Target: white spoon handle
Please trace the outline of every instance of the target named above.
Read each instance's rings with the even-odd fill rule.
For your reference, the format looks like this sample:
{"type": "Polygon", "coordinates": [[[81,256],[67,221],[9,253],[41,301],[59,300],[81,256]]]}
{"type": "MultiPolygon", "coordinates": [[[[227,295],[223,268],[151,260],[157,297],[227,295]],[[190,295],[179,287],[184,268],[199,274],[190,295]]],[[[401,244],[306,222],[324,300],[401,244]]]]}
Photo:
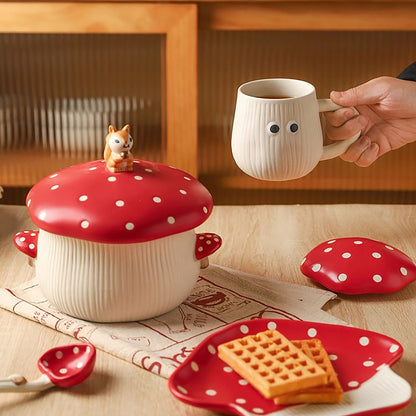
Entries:
{"type": "Polygon", "coordinates": [[[0,392],[37,392],[42,391],[54,386],[54,385],[46,374],[42,374],[39,378],[33,381],[27,381],[23,376],[16,374],[17,375],[12,375],[5,379],[0,379],[0,392]]]}

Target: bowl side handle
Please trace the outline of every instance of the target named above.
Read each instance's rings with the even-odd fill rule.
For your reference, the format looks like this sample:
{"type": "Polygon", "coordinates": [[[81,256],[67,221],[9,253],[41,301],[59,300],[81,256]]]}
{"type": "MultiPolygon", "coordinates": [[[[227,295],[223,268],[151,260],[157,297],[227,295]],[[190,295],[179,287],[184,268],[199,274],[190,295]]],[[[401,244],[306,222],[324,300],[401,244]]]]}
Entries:
{"type": "Polygon", "coordinates": [[[29,257],[29,260],[36,259],[37,256],[38,240],[39,231],[31,230],[24,230],[16,233],[13,239],[14,244],[18,250],[25,254],[29,257]]]}

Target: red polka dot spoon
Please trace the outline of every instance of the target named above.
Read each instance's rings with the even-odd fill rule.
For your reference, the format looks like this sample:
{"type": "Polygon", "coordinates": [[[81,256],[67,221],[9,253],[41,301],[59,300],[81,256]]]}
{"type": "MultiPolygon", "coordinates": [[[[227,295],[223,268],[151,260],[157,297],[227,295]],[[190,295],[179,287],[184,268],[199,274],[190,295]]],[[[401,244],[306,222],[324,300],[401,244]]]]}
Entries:
{"type": "Polygon", "coordinates": [[[27,381],[26,378],[19,374],[14,374],[5,379],[0,379],[0,392],[31,392],[42,391],[54,386],[63,387],[71,387],[81,383],[92,373],[95,363],[96,351],[94,346],[90,344],[71,344],[50,349],[41,356],[38,361],[38,368],[43,374],[37,379],[33,381],[27,381]]]}

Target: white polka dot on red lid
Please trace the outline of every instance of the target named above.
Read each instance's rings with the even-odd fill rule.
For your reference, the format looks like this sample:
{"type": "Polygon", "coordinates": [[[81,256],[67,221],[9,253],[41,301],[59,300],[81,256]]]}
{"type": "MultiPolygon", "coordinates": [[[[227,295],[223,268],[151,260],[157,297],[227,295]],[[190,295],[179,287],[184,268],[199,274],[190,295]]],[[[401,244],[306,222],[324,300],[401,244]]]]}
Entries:
{"type": "Polygon", "coordinates": [[[82,195],[79,197],[79,201],[84,202],[88,200],[88,196],[86,195],[82,195]]]}
{"type": "Polygon", "coordinates": [[[57,351],[56,351],[55,355],[57,359],[61,359],[63,356],[63,352],[59,350],[57,351]]]}
{"type": "Polygon", "coordinates": [[[207,207],[204,206],[203,209],[203,211],[206,215],[208,212],[208,211],[207,207]]]}
{"type": "Polygon", "coordinates": [[[145,171],[150,173],[154,171],[153,170],[149,168],[146,168],[145,171]]]}
{"type": "Polygon", "coordinates": [[[186,193],[188,192],[182,189],[180,189],[179,192],[184,195],[188,194],[186,193]]]}
{"type": "Polygon", "coordinates": [[[50,366],[49,365],[48,361],[44,360],[43,359],[42,364],[46,367],[50,366]]]}
{"type": "Polygon", "coordinates": [[[329,359],[332,361],[336,361],[338,358],[338,356],[334,354],[329,354],[329,359]]]}
{"type": "Polygon", "coordinates": [[[190,181],[191,181],[191,178],[184,176],[184,179],[190,181]]]}
{"type": "Polygon", "coordinates": [[[328,244],[332,244],[336,242],[336,240],[331,240],[326,243],[328,244]]]}
{"type": "Polygon", "coordinates": [[[32,250],[36,248],[36,245],[32,243],[30,244],[29,245],[29,249],[31,249],[32,250]]]}
{"type": "Polygon", "coordinates": [[[209,396],[213,396],[217,395],[217,391],[213,389],[209,389],[205,391],[205,394],[209,396]]]}
{"type": "Polygon", "coordinates": [[[321,264],[317,263],[312,266],[312,271],[317,272],[321,269],[322,265],[321,267],[321,264]]]}
{"type": "Polygon", "coordinates": [[[338,276],[338,280],[342,282],[346,281],[347,279],[347,275],[344,273],[340,273],[338,276]]]}
{"type": "Polygon", "coordinates": [[[351,387],[357,387],[359,386],[359,382],[357,381],[350,381],[349,383],[348,381],[348,386],[351,387]]]}
{"type": "Polygon", "coordinates": [[[188,394],[188,393],[187,389],[182,386],[178,385],[176,387],[180,392],[184,394],[188,394]]]}
{"type": "Polygon", "coordinates": [[[129,222],[125,224],[125,228],[130,231],[134,229],[134,224],[130,222],[129,222]]]}
{"type": "Polygon", "coordinates": [[[391,353],[394,353],[399,350],[399,346],[397,344],[393,344],[389,349],[390,354],[391,353]]]}
{"type": "Polygon", "coordinates": [[[89,222],[87,220],[83,220],[81,223],[81,227],[84,229],[85,229],[89,227],[89,222]]]}
{"type": "Polygon", "coordinates": [[[59,185],[54,185],[49,189],[54,190],[55,190],[59,188],[59,185]]]}
{"type": "Polygon", "coordinates": [[[332,251],[334,249],[331,247],[329,247],[323,250],[325,251],[323,252],[327,253],[332,251]]]}
{"type": "Polygon", "coordinates": [[[235,402],[238,404],[244,404],[246,403],[246,399],[242,398],[239,398],[235,399],[235,402]]]}
{"type": "Polygon", "coordinates": [[[50,174],[49,178],[54,178],[58,176],[58,174],[56,173],[51,175],[50,174]]]}
{"type": "Polygon", "coordinates": [[[22,237],[18,239],[22,242],[23,242],[27,239],[24,237],[22,237]]]}
{"type": "Polygon", "coordinates": [[[363,244],[363,242],[359,240],[355,240],[353,243],[357,245],[359,245],[363,244]]]}
{"type": "Polygon", "coordinates": [[[110,182],[114,182],[118,179],[114,176],[111,176],[106,179],[110,182]]]}
{"type": "Polygon", "coordinates": [[[156,203],[161,203],[162,199],[159,197],[155,196],[154,198],[153,196],[153,201],[156,203]]]}
{"type": "Polygon", "coordinates": [[[369,345],[370,341],[368,337],[362,336],[364,337],[360,337],[359,342],[360,345],[365,346],[369,345]]]}
{"type": "Polygon", "coordinates": [[[245,379],[239,379],[238,382],[241,386],[247,386],[249,384],[247,380],[245,379]]]}
{"type": "Polygon", "coordinates": [[[363,366],[366,367],[370,367],[374,365],[374,362],[371,360],[367,360],[363,362],[363,366]]]}
{"type": "Polygon", "coordinates": [[[313,338],[314,337],[317,335],[317,330],[314,328],[309,328],[307,332],[308,336],[313,338]]]}
{"type": "Polygon", "coordinates": [[[168,216],[167,222],[170,224],[174,224],[176,220],[175,219],[174,217],[170,216],[169,218],[168,216]]]}
{"type": "Polygon", "coordinates": [[[126,203],[122,200],[117,200],[115,203],[116,206],[119,207],[123,207],[125,204],[126,203]]]}
{"type": "Polygon", "coordinates": [[[346,252],[342,254],[342,257],[346,259],[351,257],[351,253],[347,252],[346,252]]]}
{"type": "Polygon", "coordinates": [[[68,370],[67,368],[61,368],[59,371],[60,374],[67,374],[68,370]]]}
{"type": "Polygon", "coordinates": [[[143,177],[141,176],[137,175],[133,177],[135,178],[133,179],[138,180],[143,180],[143,177]]]}
{"type": "Polygon", "coordinates": [[[264,413],[264,409],[260,408],[253,408],[252,411],[257,414],[262,414],[264,413]]]}
{"type": "Polygon", "coordinates": [[[231,367],[227,366],[226,366],[224,368],[223,366],[223,371],[227,373],[229,373],[233,372],[233,369],[231,367]]]}
{"type": "Polygon", "coordinates": [[[382,280],[382,276],[378,274],[375,274],[373,277],[373,281],[377,283],[380,283],[382,280]]]}
{"type": "Polygon", "coordinates": [[[32,236],[32,237],[37,235],[35,234],[37,233],[31,233],[30,236],[32,236]]]}
{"type": "Polygon", "coordinates": [[[91,171],[95,170],[98,168],[96,167],[92,167],[87,170],[91,171]]]}
{"type": "Polygon", "coordinates": [[[197,250],[199,251],[197,252],[202,252],[203,251],[203,247],[201,246],[200,247],[199,246],[197,250]]]}
{"type": "Polygon", "coordinates": [[[75,346],[72,351],[73,351],[74,354],[78,354],[80,351],[79,347],[77,346],[75,346]]]}
{"type": "Polygon", "coordinates": [[[400,269],[400,273],[404,276],[407,276],[408,272],[406,268],[405,267],[401,267],[400,269]]]}
{"type": "Polygon", "coordinates": [[[385,248],[387,248],[389,250],[394,251],[394,248],[390,246],[386,245],[385,244],[385,248]]]}
{"type": "Polygon", "coordinates": [[[373,257],[377,259],[381,258],[381,254],[377,252],[373,252],[372,254],[372,258],[373,257]]]}
{"type": "Polygon", "coordinates": [[[199,365],[194,361],[192,361],[191,364],[191,368],[194,372],[198,372],[199,370],[199,365]]]}

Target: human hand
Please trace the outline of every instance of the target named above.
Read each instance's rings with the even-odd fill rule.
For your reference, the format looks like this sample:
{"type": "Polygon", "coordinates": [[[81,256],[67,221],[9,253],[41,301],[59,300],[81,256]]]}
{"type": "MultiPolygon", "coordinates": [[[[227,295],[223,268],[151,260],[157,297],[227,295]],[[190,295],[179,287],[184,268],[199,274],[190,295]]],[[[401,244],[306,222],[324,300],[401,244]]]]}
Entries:
{"type": "Polygon", "coordinates": [[[351,145],[345,153],[339,157],[345,161],[352,162],[361,167],[366,167],[372,164],[379,157],[391,150],[397,149],[416,140],[416,82],[402,80],[391,77],[383,76],[372,80],[343,92],[331,92],[330,97],[333,102],[348,108],[343,108],[332,112],[324,113],[327,120],[326,131],[327,138],[337,141],[346,139],[361,131],[361,137],[351,145]],[[357,115],[352,107],[355,107],[359,114],[357,115]]]}

